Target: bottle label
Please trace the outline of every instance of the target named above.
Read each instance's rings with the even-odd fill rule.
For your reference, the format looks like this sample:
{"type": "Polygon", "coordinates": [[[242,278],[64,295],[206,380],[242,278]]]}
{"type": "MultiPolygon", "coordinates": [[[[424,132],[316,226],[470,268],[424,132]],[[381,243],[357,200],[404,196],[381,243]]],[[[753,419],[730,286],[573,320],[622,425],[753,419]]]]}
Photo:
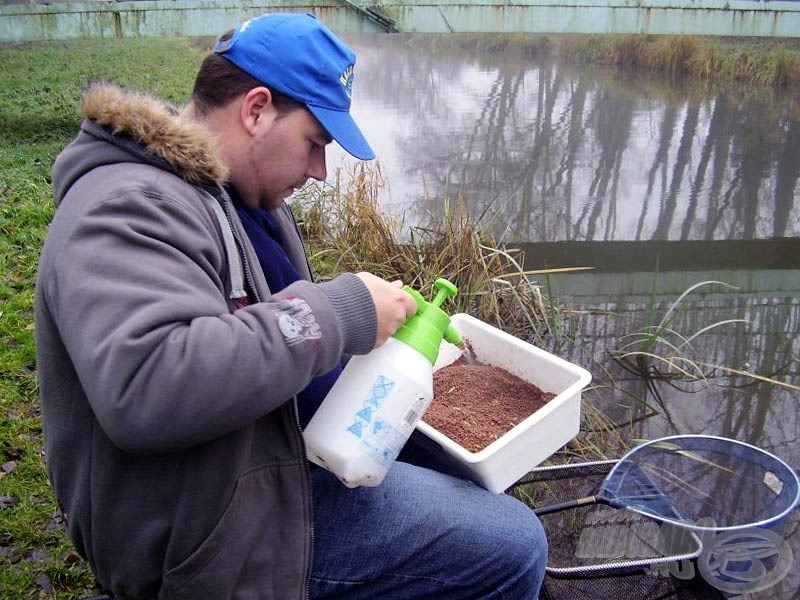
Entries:
{"type": "Polygon", "coordinates": [[[427,408],[426,404],[427,404],[425,396],[418,396],[416,402],[408,409],[403,417],[403,424],[407,430],[413,429],[416,425],[423,411],[427,408]]]}
{"type": "Polygon", "coordinates": [[[401,382],[395,381],[384,375],[379,375],[370,387],[367,395],[347,428],[348,432],[359,439],[359,447],[369,456],[387,468],[395,459],[410,435],[425,405],[425,396],[417,396],[411,408],[407,408],[407,401],[397,402],[392,399],[407,398],[414,392],[401,382]]]}

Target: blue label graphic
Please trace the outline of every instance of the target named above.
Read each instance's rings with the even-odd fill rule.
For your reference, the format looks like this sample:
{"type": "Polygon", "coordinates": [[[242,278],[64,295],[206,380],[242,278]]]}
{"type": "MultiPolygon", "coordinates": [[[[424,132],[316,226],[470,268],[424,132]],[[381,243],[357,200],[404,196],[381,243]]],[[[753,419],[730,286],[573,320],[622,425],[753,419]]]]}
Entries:
{"type": "Polygon", "coordinates": [[[346,429],[357,437],[362,437],[363,423],[356,421],[346,429]]]}

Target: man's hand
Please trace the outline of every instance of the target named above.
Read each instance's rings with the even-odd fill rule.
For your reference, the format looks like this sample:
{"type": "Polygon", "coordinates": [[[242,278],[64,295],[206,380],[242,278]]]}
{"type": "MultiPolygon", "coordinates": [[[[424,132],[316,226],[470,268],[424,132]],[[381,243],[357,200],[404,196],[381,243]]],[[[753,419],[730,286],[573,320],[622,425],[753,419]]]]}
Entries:
{"type": "Polygon", "coordinates": [[[400,280],[389,282],[367,272],[356,273],[362,280],[371,294],[377,312],[377,337],[375,347],[381,346],[406,320],[417,312],[417,304],[411,295],[402,290],[403,284],[400,280]]]}

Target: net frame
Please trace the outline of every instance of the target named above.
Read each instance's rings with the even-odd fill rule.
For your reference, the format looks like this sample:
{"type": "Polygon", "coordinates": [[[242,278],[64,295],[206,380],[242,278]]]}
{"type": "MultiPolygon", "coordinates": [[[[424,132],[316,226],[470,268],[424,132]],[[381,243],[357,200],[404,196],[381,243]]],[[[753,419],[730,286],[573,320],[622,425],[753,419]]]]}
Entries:
{"type": "MultiPolygon", "coordinates": [[[[704,549],[701,539],[691,531],[685,545],[661,555],[608,562],[567,566],[553,564],[549,559],[546,569],[547,575],[555,579],[590,579],[641,575],[662,565],[669,565],[684,561],[695,561],[702,553],[704,549]]],[[[606,476],[614,466],[619,463],[619,459],[612,459],[559,465],[551,465],[536,467],[511,487],[509,491],[528,485],[547,484],[576,480],[578,486],[586,486],[587,482],[592,476],[597,477],[606,476]]],[[[548,517],[543,517],[542,523],[551,541],[555,538],[548,517]]],[[[626,508],[610,507],[625,514],[626,508]]]]}
{"type": "MultiPolygon", "coordinates": [[[[606,506],[625,514],[630,514],[681,530],[689,536],[690,545],[686,545],[685,540],[675,551],[649,557],[571,566],[554,565],[549,560],[546,569],[547,575],[555,579],[595,579],[651,573],[662,565],[673,565],[685,561],[695,562],[704,552],[703,541],[708,538],[706,532],[718,533],[762,527],[767,528],[780,526],[800,503],[800,481],[796,471],[781,459],[762,449],[745,442],[709,435],[675,435],[655,439],[636,446],[619,459],[536,467],[506,491],[511,493],[527,484],[547,483],[571,478],[571,472],[589,468],[603,470],[602,479],[592,485],[591,490],[595,492],[603,487],[613,471],[626,468],[623,462],[636,452],[642,453],[654,445],[678,441],[703,442],[712,441],[719,448],[735,449],[736,453],[742,453],[750,459],[767,465],[778,472],[787,489],[787,495],[783,500],[782,509],[766,518],[730,526],[706,525],[687,522],[678,510],[672,518],[657,517],[649,512],[612,502],[602,502],[606,506]]],[[[565,497],[575,498],[574,491],[546,500],[562,501],[565,497]]],[[[543,516],[543,524],[548,531],[548,516],[543,516]]],[[[571,505],[572,510],[578,507],[591,508],[585,504],[571,505]]],[[[537,506],[538,502],[534,501],[531,506],[537,506]]],[[[561,502],[566,505],[572,502],[561,502]]]]}
{"type": "MultiPolygon", "coordinates": [[[[616,507],[628,509],[653,519],[666,522],[698,532],[716,533],[726,531],[736,531],[753,528],[768,527],[785,519],[800,503],[800,480],[796,472],[784,461],[773,454],[746,442],[718,436],[695,434],[685,434],[662,437],[638,445],[625,454],[610,471],[601,485],[601,492],[605,493],[609,504],[616,507]],[[621,477],[625,476],[632,465],[640,466],[633,458],[646,454],[655,447],[655,452],[668,452],[707,451],[709,448],[700,448],[704,442],[715,444],[713,448],[714,452],[754,464],[764,469],[765,474],[771,474],[780,482],[781,490],[778,495],[786,495],[783,508],[778,512],[766,518],[730,525],[711,523],[707,525],[701,521],[687,518],[681,508],[671,505],[669,509],[674,515],[670,517],[627,501],[621,501],[616,493],[609,490],[612,483],[619,482],[621,477]],[[678,447],[661,450],[656,447],[681,442],[678,447]],[[731,453],[722,452],[723,447],[731,453]]],[[[669,496],[662,491],[662,496],[669,496]]]]}

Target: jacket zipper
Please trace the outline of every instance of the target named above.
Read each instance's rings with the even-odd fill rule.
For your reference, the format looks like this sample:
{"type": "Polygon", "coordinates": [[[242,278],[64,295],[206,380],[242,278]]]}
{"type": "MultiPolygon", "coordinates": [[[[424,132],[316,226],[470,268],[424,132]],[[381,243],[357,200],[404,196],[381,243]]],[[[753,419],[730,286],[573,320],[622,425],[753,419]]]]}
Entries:
{"type": "Polygon", "coordinates": [[[232,208],[232,202],[223,188],[224,199],[222,203],[223,209],[230,226],[234,239],[239,250],[240,258],[242,265],[243,272],[248,294],[253,294],[252,302],[257,302],[261,301],[256,287],[254,281],[251,270],[250,263],[245,252],[245,246],[237,229],[233,227],[232,208]]]}
{"type": "Polygon", "coordinates": [[[304,583],[304,596],[305,600],[310,600],[310,579],[313,565],[314,549],[314,517],[313,506],[312,485],[309,462],[306,452],[305,445],[299,420],[299,410],[297,404],[297,395],[292,399],[293,405],[294,426],[300,437],[303,466],[308,492],[309,530],[309,548],[308,567],[304,583]]]}
{"type": "MultiPolygon", "coordinates": [[[[300,440],[301,454],[308,493],[309,527],[309,547],[308,568],[305,576],[303,593],[305,600],[310,600],[310,578],[312,567],[314,551],[314,529],[313,500],[311,494],[312,486],[309,466],[299,420],[299,412],[296,395],[293,399],[293,424],[300,440]]],[[[238,231],[233,227],[232,210],[232,203],[223,188],[224,199],[222,203],[224,211],[230,225],[233,236],[239,250],[245,282],[248,288],[248,293],[253,295],[252,301],[257,303],[261,300],[254,282],[249,261],[245,252],[245,248],[238,231]]],[[[298,226],[295,221],[295,229],[298,226]]]]}
{"type": "MultiPolygon", "coordinates": [[[[309,565],[305,585],[305,599],[310,600],[310,579],[313,565],[314,549],[314,522],[312,486],[309,462],[306,452],[305,443],[303,442],[302,447],[302,451],[304,463],[304,467],[309,493],[309,528],[310,534],[309,557],[309,565]]],[[[289,205],[285,207],[288,212],[298,237],[302,240],[302,236],[296,219],[293,211],[289,205]]],[[[294,402],[294,406],[295,426],[300,433],[302,441],[302,431],[299,420],[299,408],[297,405],[297,398],[295,395],[294,402]]],[[[304,256],[311,281],[314,282],[314,274],[307,256],[304,252],[304,256]]]]}

